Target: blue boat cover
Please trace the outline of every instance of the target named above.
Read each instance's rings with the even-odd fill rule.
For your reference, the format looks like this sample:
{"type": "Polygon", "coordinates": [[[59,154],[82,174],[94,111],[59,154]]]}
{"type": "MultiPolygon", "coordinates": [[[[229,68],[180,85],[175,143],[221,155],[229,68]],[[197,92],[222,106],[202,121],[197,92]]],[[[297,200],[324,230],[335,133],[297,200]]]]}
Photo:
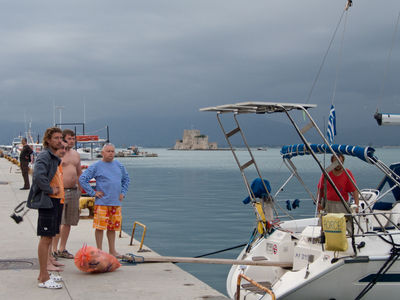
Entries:
{"type": "MultiPolygon", "coordinates": [[[[263,196],[267,196],[268,194],[265,189],[264,186],[265,185],[268,190],[268,192],[271,192],[271,188],[268,180],[264,179],[262,180],[264,181],[264,185],[259,177],[258,178],[254,179],[251,185],[251,190],[252,190],[255,197],[258,198],[262,198],[263,196]]],[[[243,200],[243,203],[246,204],[250,203],[250,196],[249,196],[243,200]]]]}
{"type": "MultiPolygon", "coordinates": [[[[365,162],[372,163],[371,161],[374,157],[374,153],[375,149],[371,147],[364,147],[348,145],[343,145],[333,144],[331,146],[335,153],[357,157],[365,162]]],[[[281,150],[281,154],[284,158],[289,159],[296,156],[301,155],[309,155],[310,153],[306,148],[305,144],[295,144],[293,145],[289,145],[283,146],[281,150]]],[[[316,154],[332,153],[327,144],[311,144],[310,147],[316,154]]]]}

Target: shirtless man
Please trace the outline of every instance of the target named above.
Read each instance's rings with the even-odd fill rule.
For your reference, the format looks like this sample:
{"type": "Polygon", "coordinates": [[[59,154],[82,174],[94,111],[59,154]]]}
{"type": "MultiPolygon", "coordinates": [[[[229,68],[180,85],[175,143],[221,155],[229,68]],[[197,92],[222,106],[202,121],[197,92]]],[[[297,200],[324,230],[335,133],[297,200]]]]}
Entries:
{"type": "Polygon", "coordinates": [[[71,259],[75,257],[65,249],[69,235],[71,229],[71,225],[76,226],[79,220],[79,200],[81,193],[78,179],[82,172],[80,157],[79,153],[72,148],[75,146],[75,132],[69,129],[65,129],[63,132],[63,140],[67,141],[68,147],[65,154],[62,159],[63,179],[65,198],[60,231],[60,242],[59,251],[53,249],[58,257],[71,259]]]}

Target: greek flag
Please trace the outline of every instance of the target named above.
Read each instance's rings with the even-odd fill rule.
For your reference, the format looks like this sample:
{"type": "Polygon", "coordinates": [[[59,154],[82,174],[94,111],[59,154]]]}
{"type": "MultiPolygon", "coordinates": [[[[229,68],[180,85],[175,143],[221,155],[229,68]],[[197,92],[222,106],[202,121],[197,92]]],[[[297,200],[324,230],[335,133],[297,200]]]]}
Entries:
{"type": "Polygon", "coordinates": [[[332,104],[329,115],[328,124],[327,134],[327,138],[330,144],[333,144],[334,137],[336,136],[336,115],[334,105],[332,104]]]}

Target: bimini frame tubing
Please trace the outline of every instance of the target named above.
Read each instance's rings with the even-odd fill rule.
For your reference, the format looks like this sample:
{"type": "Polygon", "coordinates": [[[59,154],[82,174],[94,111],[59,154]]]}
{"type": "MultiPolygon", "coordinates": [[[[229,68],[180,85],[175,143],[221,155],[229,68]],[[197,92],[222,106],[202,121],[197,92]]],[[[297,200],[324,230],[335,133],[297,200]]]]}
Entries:
{"type": "Polygon", "coordinates": [[[378,168],[395,183],[396,186],[400,188],[400,179],[399,175],[398,175],[385,164],[381,161],[378,159],[374,157],[371,161],[372,161],[374,165],[378,168]]]}
{"type": "MultiPolygon", "coordinates": [[[[262,221],[262,217],[254,206],[255,201],[256,203],[255,197],[245,173],[245,169],[252,165],[255,167],[258,177],[260,178],[268,197],[273,200],[274,199],[265,184],[262,176],[248,143],[237,118],[238,112],[234,110],[226,111],[233,113],[234,120],[237,127],[229,132],[226,131],[222,123],[220,115],[225,112],[222,110],[217,110],[217,119],[221,129],[230,148],[232,153],[241,173],[243,179],[248,193],[251,199],[252,204],[255,212],[257,216],[258,221],[262,221]],[[241,164],[235,152],[235,150],[229,138],[236,134],[236,133],[240,133],[242,139],[250,156],[250,160],[242,165],[241,164]]],[[[275,211],[275,204],[288,218],[294,219],[291,215],[286,212],[275,200],[274,203],[274,209],[276,216],[280,215],[275,211]]],[[[268,232],[268,228],[264,228],[264,232],[268,232]]],[[[272,221],[271,219],[267,221],[272,221]]]]}
{"type": "MultiPolygon", "coordinates": [[[[351,210],[347,203],[342,196],[330,177],[317,158],[315,153],[312,149],[301,131],[287,110],[283,106],[282,108],[287,116],[307,149],[317,163],[326,178],[332,186],[339,197],[342,203],[350,215],[352,214],[351,210]]],[[[333,149],[320,130],[311,116],[305,108],[301,106],[299,106],[302,111],[306,114],[308,118],[315,128],[318,133],[330,150],[332,154],[336,158],[337,162],[341,165],[347,176],[357,190],[358,194],[362,197],[361,191],[360,190],[353,179],[348,172],[333,149]]],[[[377,221],[382,230],[382,231],[386,233],[386,230],[378,218],[374,215],[375,220],[377,221]]],[[[379,166],[373,162],[379,161],[377,159],[373,160],[374,159],[369,159],[370,162],[379,168],[379,166]]],[[[364,232],[359,223],[354,217],[353,219],[357,224],[363,233],[364,232]]],[[[372,209],[366,201],[365,202],[368,208],[372,211],[372,209]]],[[[383,164],[382,162],[379,163],[383,164]]]]}
{"type": "Polygon", "coordinates": [[[302,179],[300,175],[298,174],[297,169],[293,162],[289,159],[284,158],[283,161],[291,173],[290,177],[280,189],[281,190],[289,181],[294,175],[300,183],[309,195],[315,204],[317,204],[317,200],[314,195],[309,189],[302,179]]]}
{"type": "MultiPolygon", "coordinates": [[[[218,114],[225,113],[232,113],[236,114],[251,113],[260,114],[281,112],[285,113],[294,127],[297,133],[305,145],[306,148],[309,153],[317,163],[323,173],[331,184],[347,211],[351,214],[351,211],[347,203],[343,198],[338,190],[317,158],[303,134],[314,126],[319,135],[343,168],[347,176],[351,181],[360,195],[362,200],[363,200],[360,190],[343,165],[324,136],[307,110],[308,109],[317,106],[310,104],[279,103],[275,102],[241,102],[243,103],[230,104],[199,109],[202,111],[212,111],[217,112],[217,116],[220,123],[218,114]],[[310,121],[310,123],[301,131],[293,119],[288,112],[294,109],[303,111],[310,121]]],[[[382,170],[387,169],[387,167],[376,159],[368,158],[369,162],[375,165],[382,170]]],[[[245,180],[247,190],[252,200],[254,200],[254,195],[253,195],[247,180],[245,180]]],[[[242,129],[236,128],[227,134],[230,136],[242,129]]],[[[379,220],[375,217],[378,223],[384,232],[385,230],[379,220]]],[[[393,176],[388,176],[394,179],[392,171],[386,171],[393,176]]],[[[249,162],[244,165],[245,168],[252,164],[249,162]]],[[[399,180],[394,180],[400,187],[399,180]]],[[[366,201],[367,206],[372,209],[367,202],[366,201]]],[[[233,156],[237,159],[235,155],[233,156]]],[[[355,222],[359,225],[357,221],[355,222]]]]}
{"type": "MultiPolygon", "coordinates": [[[[282,106],[283,111],[285,112],[288,118],[294,127],[297,133],[303,142],[305,146],[314,159],[325,176],[334,189],[339,198],[349,214],[352,214],[351,210],[347,203],[344,199],[340,192],[318,159],[314,151],[313,151],[304,135],[286,109],[282,106]]],[[[334,155],[343,168],[347,176],[352,182],[356,188],[358,193],[361,194],[359,189],[347,171],[344,167],[339,158],[333,150],[313,119],[306,109],[299,105],[299,107],[307,116],[311,123],[323,140],[328,146],[333,155],[334,155]]],[[[355,220],[358,226],[361,228],[359,221],[355,220]]]]}
{"type": "MultiPolygon", "coordinates": [[[[241,175],[245,184],[247,191],[251,199],[251,203],[252,205],[258,221],[256,226],[261,223],[265,232],[268,232],[264,222],[262,222],[262,216],[258,212],[254,204],[256,202],[255,199],[256,198],[251,188],[247,178],[244,172],[244,170],[252,164],[254,164],[257,172],[258,176],[262,179],[262,177],[257,165],[256,164],[253,156],[251,151],[247,144],[247,141],[244,139],[244,142],[246,145],[251,158],[251,160],[246,163],[241,165],[239,160],[236,154],[232,144],[229,138],[238,132],[242,133],[239,125],[236,120],[237,127],[229,132],[226,132],[221,120],[220,117],[221,112],[219,110],[217,113],[217,119],[221,129],[228,144],[230,148],[234,158],[240,170],[241,175]]],[[[261,180],[267,193],[268,193],[268,189],[265,186],[264,182],[261,180]]],[[[243,139],[244,138],[244,134],[241,134],[243,139]]]]}

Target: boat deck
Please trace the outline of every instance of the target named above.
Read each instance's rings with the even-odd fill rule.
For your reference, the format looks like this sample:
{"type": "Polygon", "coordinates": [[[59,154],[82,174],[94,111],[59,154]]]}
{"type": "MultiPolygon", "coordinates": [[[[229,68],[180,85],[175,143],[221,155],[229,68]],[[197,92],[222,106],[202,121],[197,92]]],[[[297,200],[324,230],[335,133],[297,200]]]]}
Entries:
{"type": "MultiPolygon", "coordinates": [[[[38,266],[37,255],[38,238],[36,234],[37,211],[30,210],[21,223],[17,224],[9,217],[16,205],[27,198],[28,190],[19,190],[23,182],[19,167],[0,157],[0,216],[2,220],[2,226],[0,254],[0,299],[22,299],[28,297],[32,300],[37,299],[149,299],[199,299],[218,300],[227,299],[224,295],[204,283],[172,263],[153,263],[133,265],[124,265],[114,272],[98,274],[89,274],[81,272],[76,268],[72,259],[59,259],[65,266],[64,271],[60,273],[64,280],[62,290],[50,290],[37,287],[38,266]]],[[[84,243],[94,246],[95,242],[91,219],[81,219],[77,227],[72,227],[67,247],[71,253],[76,253],[84,243]]],[[[133,246],[129,246],[130,238],[127,234],[123,233],[121,238],[117,238],[117,250],[121,253],[132,253],[143,256],[154,256],[159,255],[153,251],[137,253],[139,244],[136,240],[133,246]]],[[[103,248],[107,249],[106,239],[103,248]]]]}

